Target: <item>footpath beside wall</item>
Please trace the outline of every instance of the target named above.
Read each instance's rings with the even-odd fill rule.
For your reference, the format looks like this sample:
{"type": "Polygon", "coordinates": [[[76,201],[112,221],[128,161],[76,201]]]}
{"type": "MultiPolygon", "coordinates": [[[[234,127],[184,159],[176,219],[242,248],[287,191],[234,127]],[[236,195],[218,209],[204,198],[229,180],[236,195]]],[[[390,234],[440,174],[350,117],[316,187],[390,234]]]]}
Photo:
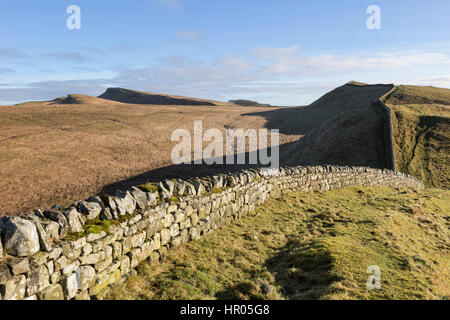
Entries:
{"type": "Polygon", "coordinates": [[[375,186],[423,188],[422,182],[414,177],[393,171],[356,167],[317,166],[313,167],[293,167],[274,170],[257,169],[243,171],[239,173],[184,180],[168,180],[155,184],[149,184],[124,191],[119,191],[113,196],[104,195],[74,202],[69,208],[54,207],[43,212],[37,209],[33,214],[25,214],[19,217],[5,217],[0,220],[0,299],[56,300],[61,299],[102,299],[111,285],[118,283],[132,273],[134,268],[142,261],[157,262],[172,248],[191,240],[196,240],[220,227],[248,214],[270,197],[293,191],[327,190],[352,186],[375,186]]]}

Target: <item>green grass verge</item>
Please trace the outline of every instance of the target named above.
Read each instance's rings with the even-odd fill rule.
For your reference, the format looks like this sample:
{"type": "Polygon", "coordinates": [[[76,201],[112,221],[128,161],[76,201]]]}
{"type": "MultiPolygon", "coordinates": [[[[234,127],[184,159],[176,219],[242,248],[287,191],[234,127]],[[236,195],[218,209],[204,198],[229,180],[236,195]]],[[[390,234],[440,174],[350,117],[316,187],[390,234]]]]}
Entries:
{"type": "Polygon", "coordinates": [[[163,262],[153,265],[142,263],[138,268],[138,274],[112,289],[108,299],[441,299],[450,297],[449,221],[450,191],[432,189],[417,191],[408,189],[396,190],[385,188],[350,188],[323,193],[294,193],[278,199],[270,199],[252,214],[201,239],[170,250],[163,262]],[[372,264],[381,268],[381,290],[370,290],[366,289],[367,269],[372,264]]]}
{"type": "Polygon", "coordinates": [[[424,181],[427,186],[449,189],[450,185],[450,142],[450,106],[438,105],[405,105],[390,105],[392,112],[392,126],[396,169],[403,172],[413,175],[424,181]]]}

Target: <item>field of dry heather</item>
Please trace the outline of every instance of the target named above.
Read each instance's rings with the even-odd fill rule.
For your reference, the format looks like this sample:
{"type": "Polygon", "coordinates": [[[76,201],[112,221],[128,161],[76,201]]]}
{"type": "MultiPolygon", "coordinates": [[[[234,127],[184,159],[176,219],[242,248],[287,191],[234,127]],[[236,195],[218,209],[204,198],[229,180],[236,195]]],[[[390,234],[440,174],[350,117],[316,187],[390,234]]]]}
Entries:
{"type": "MultiPolygon", "coordinates": [[[[193,132],[194,121],[203,120],[203,129],[216,128],[225,131],[225,126],[245,129],[250,128],[258,129],[264,127],[267,120],[257,113],[277,108],[257,107],[243,107],[217,102],[216,106],[156,105],[140,105],[123,103],[80,95],[71,95],[69,99],[61,99],[49,102],[33,102],[12,106],[0,107],[0,172],[2,204],[0,208],[0,216],[17,214],[38,208],[44,209],[57,203],[64,205],[100,192],[109,186],[114,189],[117,185],[112,184],[135,177],[151,181],[174,175],[183,175],[188,168],[171,168],[171,151],[177,142],[171,142],[171,132],[178,128],[185,128],[193,132]],[[248,113],[255,114],[243,116],[248,113]]],[[[290,136],[281,134],[279,139],[281,144],[297,139],[295,135],[290,136]]],[[[218,170],[205,166],[199,171],[207,175],[209,170],[218,170]]]]}

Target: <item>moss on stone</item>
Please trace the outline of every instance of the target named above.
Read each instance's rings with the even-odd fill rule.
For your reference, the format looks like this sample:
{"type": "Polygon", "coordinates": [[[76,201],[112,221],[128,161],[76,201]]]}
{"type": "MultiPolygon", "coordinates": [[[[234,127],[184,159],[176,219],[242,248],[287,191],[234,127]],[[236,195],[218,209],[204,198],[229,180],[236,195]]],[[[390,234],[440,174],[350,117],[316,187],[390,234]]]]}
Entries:
{"type": "Polygon", "coordinates": [[[212,193],[218,194],[223,192],[223,189],[221,188],[213,188],[212,191],[212,193]]]}
{"type": "Polygon", "coordinates": [[[119,217],[119,219],[117,221],[120,223],[122,223],[129,220],[135,216],[139,213],[136,209],[133,213],[124,215],[119,217]]]}
{"type": "Polygon", "coordinates": [[[97,234],[103,232],[103,231],[108,232],[111,225],[116,224],[118,224],[118,221],[114,220],[104,220],[97,219],[93,220],[90,220],[86,221],[85,226],[84,224],[85,235],[88,235],[93,233],[97,234]]]}
{"type": "Polygon", "coordinates": [[[83,230],[82,232],[74,233],[68,233],[64,238],[64,240],[70,241],[74,241],[79,239],[85,236],[85,232],[83,230]]]}
{"type": "Polygon", "coordinates": [[[104,231],[104,232],[108,233],[111,225],[116,224],[118,224],[123,221],[117,220],[101,220],[97,218],[98,219],[90,220],[86,221],[86,222],[83,227],[83,231],[76,233],[71,233],[67,234],[64,238],[64,240],[71,241],[77,240],[90,234],[98,234],[104,231]]]}
{"type": "Polygon", "coordinates": [[[138,186],[138,188],[144,191],[151,192],[159,194],[157,185],[154,183],[148,183],[138,186]]]}
{"type": "Polygon", "coordinates": [[[173,196],[168,199],[170,202],[179,203],[179,199],[177,197],[173,196]]]}

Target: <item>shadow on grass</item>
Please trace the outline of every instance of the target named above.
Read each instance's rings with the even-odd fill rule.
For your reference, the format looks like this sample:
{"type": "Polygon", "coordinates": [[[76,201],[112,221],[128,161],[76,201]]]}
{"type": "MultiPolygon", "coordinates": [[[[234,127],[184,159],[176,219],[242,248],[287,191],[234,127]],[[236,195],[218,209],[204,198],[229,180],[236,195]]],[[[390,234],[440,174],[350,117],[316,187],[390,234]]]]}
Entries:
{"type": "Polygon", "coordinates": [[[332,269],[333,259],[327,247],[319,241],[313,240],[314,241],[302,242],[296,238],[292,238],[278,254],[266,261],[266,266],[270,272],[275,276],[276,285],[280,288],[280,292],[286,299],[295,300],[313,300],[320,299],[325,295],[330,292],[330,286],[334,283],[342,279],[331,272],[332,269]]]}
{"type": "MultiPolygon", "coordinates": [[[[385,119],[372,104],[383,94],[391,89],[393,85],[383,85],[359,87],[346,85],[331,92],[309,106],[285,108],[242,114],[242,116],[260,116],[265,118],[267,122],[265,126],[268,129],[277,129],[283,134],[306,135],[297,141],[279,145],[280,165],[284,166],[307,165],[328,165],[367,166],[377,168],[384,168],[389,167],[386,162],[387,157],[385,136],[385,119]],[[353,98],[354,93],[364,101],[353,98]]],[[[149,171],[133,177],[103,187],[101,193],[107,193],[115,190],[145,183],[177,178],[184,179],[234,172],[248,168],[263,167],[259,164],[253,165],[204,165],[191,164],[171,165],[149,171]]],[[[245,153],[246,163],[249,163],[249,152],[245,153]]]]}
{"type": "MultiPolygon", "coordinates": [[[[261,163],[253,164],[249,164],[249,154],[248,151],[245,155],[245,164],[237,164],[238,155],[235,155],[234,164],[227,164],[225,156],[223,157],[222,164],[214,164],[210,165],[206,164],[204,159],[203,164],[186,163],[188,164],[171,165],[146,172],[139,175],[104,186],[101,190],[100,194],[113,192],[116,190],[121,190],[150,182],[158,182],[167,179],[187,179],[197,177],[211,176],[220,174],[235,173],[245,169],[268,167],[267,165],[262,165],[261,163]]],[[[280,145],[280,151],[285,149],[290,144],[280,145]]],[[[270,149],[268,153],[270,156],[270,149]]]]}
{"type": "Polygon", "coordinates": [[[248,281],[242,281],[233,286],[230,287],[222,291],[216,293],[216,298],[220,300],[262,300],[264,297],[257,285],[255,283],[248,281]]]}
{"type": "MultiPolygon", "coordinates": [[[[248,152],[244,154],[246,164],[227,164],[224,156],[223,164],[217,164],[207,165],[204,160],[202,164],[196,164],[192,163],[176,165],[171,165],[148,171],[143,173],[102,187],[99,194],[106,194],[111,193],[117,190],[123,190],[135,186],[151,182],[158,182],[167,179],[187,179],[197,177],[201,177],[238,172],[244,169],[269,167],[260,163],[254,164],[249,164],[249,160],[250,156],[248,152]]],[[[295,141],[279,145],[280,166],[313,165],[340,165],[377,167],[382,168],[385,166],[379,165],[374,165],[374,159],[366,158],[354,154],[358,152],[343,152],[342,156],[346,159],[345,163],[341,163],[338,158],[325,161],[299,161],[294,150],[298,151],[298,141],[295,141]]],[[[235,155],[235,159],[234,163],[236,163],[239,155],[235,155]]],[[[270,156],[271,152],[266,150],[266,154],[270,156]]],[[[335,148],[332,145],[330,149],[335,148]]]]}

